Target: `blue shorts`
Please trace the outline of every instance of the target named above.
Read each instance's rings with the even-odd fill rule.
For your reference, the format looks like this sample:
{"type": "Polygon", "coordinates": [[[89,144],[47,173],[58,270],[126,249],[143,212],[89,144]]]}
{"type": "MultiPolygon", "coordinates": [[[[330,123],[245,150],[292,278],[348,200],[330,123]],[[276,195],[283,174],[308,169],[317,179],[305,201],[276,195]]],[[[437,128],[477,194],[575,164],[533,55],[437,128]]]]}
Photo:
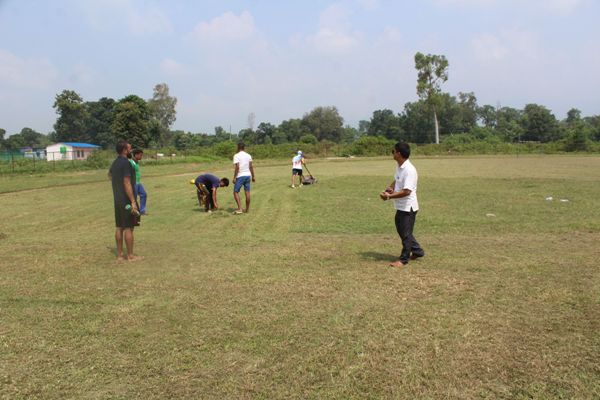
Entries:
{"type": "Polygon", "coordinates": [[[244,176],[242,177],[237,177],[236,181],[234,185],[234,191],[235,193],[239,193],[242,186],[244,187],[244,191],[246,192],[250,192],[250,185],[251,177],[249,176],[244,176]]]}

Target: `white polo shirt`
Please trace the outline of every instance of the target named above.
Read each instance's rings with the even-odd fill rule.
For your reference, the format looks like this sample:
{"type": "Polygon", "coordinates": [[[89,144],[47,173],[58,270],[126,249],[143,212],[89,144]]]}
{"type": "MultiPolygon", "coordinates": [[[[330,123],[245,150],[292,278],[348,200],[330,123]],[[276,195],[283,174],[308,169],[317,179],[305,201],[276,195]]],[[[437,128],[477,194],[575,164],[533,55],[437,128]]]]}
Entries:
{"type": "Polygon", "coordinates": [[[233,160],[233,164],[239,164],[238,177],[248,176],[252,176],[249,166],[252,159],[251,155],[244,151],[240,151],[234,155],[233,160]]]}
{"type": "Polygon", "coordinates": [[[418,211],[417,188],[418,177],[417,170],[407,158],[402,165],[396,168],[395,179],[395,186],[394,191],[397,192],[406,189],[411,191],[410,195],[401,198],[393,199],[395,202],[395,206],[396,210],[405,211],[418,211]]]}

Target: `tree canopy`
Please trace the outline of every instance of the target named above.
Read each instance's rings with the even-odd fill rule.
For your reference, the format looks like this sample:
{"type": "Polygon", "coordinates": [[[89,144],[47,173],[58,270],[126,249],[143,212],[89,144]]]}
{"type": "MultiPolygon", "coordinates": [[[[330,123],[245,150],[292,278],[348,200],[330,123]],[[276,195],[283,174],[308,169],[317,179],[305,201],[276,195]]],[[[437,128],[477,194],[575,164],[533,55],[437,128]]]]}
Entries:
{"type": "Polygon", "coordinates": [[[87,142],[90,138],[87,136],[86,121],[88,117],[88,113],[82,98],[75,91],[69,90],[65,90],[57,95],[53,106],[59,116],[54,126],[55,132],[54,138],[58,141],[72,141],[87,142]]]}

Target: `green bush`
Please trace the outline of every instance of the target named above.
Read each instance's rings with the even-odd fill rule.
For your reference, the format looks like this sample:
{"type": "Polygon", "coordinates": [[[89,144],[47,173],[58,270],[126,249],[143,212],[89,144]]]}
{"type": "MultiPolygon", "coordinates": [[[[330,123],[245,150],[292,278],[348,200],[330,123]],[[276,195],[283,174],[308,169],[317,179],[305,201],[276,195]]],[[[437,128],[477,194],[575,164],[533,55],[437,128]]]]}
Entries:
{"type": "Polygon", "coordinates": [[[304,144],[317,144],[318,142],[317,137],[311,134],[307,134],[300,137],[300,142],[304,144]]]}
{"type": "Polygon", "coordinates": [[[109,168],[111,163],[111,154],[107,151],[93,151],[88,157],[85,161],[86,168],[91,169],[100,169],[109,168]]]}
{"type": "Polygon", "coordinates": [[[350,152],[352,155],[363,156],[380,156],[389,154],[393,148],[395,141],[386,138],[382,136],[361,136],[358,140],[353,143],[350,148],[350,152]]]}

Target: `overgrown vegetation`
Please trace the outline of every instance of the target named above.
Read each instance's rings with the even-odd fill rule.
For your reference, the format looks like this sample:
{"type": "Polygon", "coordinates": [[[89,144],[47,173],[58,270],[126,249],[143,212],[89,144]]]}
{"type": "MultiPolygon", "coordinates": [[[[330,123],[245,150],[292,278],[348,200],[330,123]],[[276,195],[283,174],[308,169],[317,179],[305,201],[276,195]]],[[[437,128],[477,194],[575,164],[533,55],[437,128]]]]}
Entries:
{"type": "MultiPolygon", "coordinates": [[[[531,142],[527,143],[509,143],[500,141],[494,136],[483,138],[468,134],[446,136],[440,145],[430,144],[412,145],[412,150],[415,155],[478,155],[559,154],[569,152],[600,153],[600,143],[587,141],[583,149],[580,141],[563,140],[558,142],[544,143],[531,142]]],[[[387,155],[395,142],[382,136],[363,136],[352,143],[342,144],[326,141],[311,143],[294,143],[254,145],[248,146],[248,150],[256,160],[288,160],[299,148],[311,159],[335,157],[374,157],[387,155]]],[[[74,160],[70,161],[48,161],[31,158],[25,158],[18,154],[0,161],[0,174],[47,173],[75,170],[107,169],[115,157],[114,151],[106,150],[93,152],[85,161],[74,160]]],[[[180,163],[198,163],[229,160],[235,152],[236,143],[232,141],[225,141],[208,147],[198,147],[187,150],[179,150],[173,147],[145,150],[143,165],[156,165],[180,163]]]]}

